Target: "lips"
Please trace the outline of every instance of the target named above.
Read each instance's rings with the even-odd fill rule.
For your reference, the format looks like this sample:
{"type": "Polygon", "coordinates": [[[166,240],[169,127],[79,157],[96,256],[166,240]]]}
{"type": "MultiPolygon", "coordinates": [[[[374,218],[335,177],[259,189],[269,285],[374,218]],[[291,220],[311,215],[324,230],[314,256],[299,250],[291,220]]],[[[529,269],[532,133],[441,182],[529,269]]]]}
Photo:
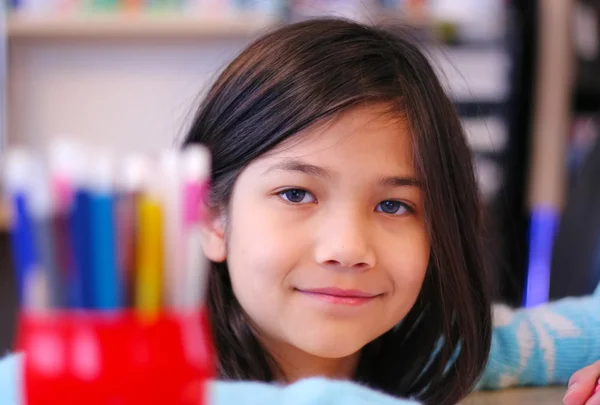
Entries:
{"type": "Polygon", "coordinates": [[[333,304],[346,305],[361,305],[369,302],[380,296],[381,294],[367,292],[360,290],[349,290],[330,287],[331,288],[307,289],[297,289],[297,291],[309,297],[313,298],[333,304]]]}

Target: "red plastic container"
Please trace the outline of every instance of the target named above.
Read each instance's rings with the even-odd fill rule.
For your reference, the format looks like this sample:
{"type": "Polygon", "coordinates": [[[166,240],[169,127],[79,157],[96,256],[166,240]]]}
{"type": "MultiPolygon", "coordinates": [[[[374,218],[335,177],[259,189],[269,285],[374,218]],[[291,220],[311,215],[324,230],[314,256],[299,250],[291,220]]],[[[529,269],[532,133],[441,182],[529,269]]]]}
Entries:
{"type": "Polygon", "coordinates": [[[152,317],[144,317],[132,311],[112,312],[54,312],[43,314],[24,314],[20,316],[16,349],[26,354],[23,383],[24,400],[27,405],[61,404],[112,405],[145,405],[150,404],[173,405],[202,405],[208,403],[206,381],[214,376],[214,354],[207,316],[204,311],[186,314],[165,313],[152,317]]]}

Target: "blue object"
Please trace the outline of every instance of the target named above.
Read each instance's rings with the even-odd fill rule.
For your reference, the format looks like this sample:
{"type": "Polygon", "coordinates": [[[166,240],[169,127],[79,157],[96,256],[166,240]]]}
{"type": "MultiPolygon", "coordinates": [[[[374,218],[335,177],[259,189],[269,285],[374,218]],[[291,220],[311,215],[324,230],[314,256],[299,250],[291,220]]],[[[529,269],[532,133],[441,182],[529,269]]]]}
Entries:
{"type": "Polygon", "coordinates": [[[12,255],[16,272],[16,276],[19,300],[22,306],[24,303],[24,283],[27,272],[32,270],[36,262],[36,255],[34,237],[31,219],[29,215],[25,196],[20,193],[13,196],[14,212],[14,223],[11,235],[11,241],[12,255]]]}
{"type": "Polygon", "coordinates": [[[80,188],[74,193],[73,207],[70,213],[70,224],[74,254],[73,257],[73,264],[68,282],[68,304],[70,308],[85,308],[89,309],[93,307],[92,297],[91,260],[91,243],[90,232],[91,234],[90,197],[89,192],[80,188]]]}
{"type": "Polygon", "coordinates": [[[92,192],[90,202],[90,216],[91,258],[92,304],[94,309],[108,310],[121,308],[121,297],[115,241],[114,206],[114,197],[107,193],[100,193],[92,192]]]}
{"type": "Polygon", "coordinates": [[[530,226],[530,240],[529,259],[526,284],[523,299],[523,305],[526,307],[531,307],[548,302],[550,282],[552,250],[559,221],[559,214],[552,208],[539,207],[532,214],[530,226]]]}

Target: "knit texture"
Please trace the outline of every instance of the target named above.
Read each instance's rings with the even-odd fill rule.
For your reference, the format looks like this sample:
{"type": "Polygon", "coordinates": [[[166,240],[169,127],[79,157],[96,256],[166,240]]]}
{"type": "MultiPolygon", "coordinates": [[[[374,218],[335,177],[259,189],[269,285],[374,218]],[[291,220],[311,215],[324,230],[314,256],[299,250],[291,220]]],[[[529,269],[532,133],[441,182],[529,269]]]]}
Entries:
{"type": "Polygon", "coordinates": [[[574,372],[600,359],[600,285],[593,296],[567,298],[529,309],[512,309],[504,305],[493,305],[493,336],[490,357],[483,376],[478,385],[478,389],[496,389],[514,386],[565,384],[574,372]]]}

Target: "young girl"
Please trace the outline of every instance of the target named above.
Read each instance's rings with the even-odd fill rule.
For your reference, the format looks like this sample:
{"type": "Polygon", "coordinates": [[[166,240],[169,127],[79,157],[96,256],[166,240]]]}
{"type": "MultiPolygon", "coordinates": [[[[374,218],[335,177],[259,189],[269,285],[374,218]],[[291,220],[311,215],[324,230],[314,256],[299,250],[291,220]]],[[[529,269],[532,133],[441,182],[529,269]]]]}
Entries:
{"type": "MultiPolygon", "coordinates": [[[[276,385],[234,382],[216,383],[215,404],[336,403],[347,404],[400,403],[388,396],[340,380],[352,380],[395,397],[411,397],[428,404],[454,404],[472,390],[489,358],[492,321],[481,242],[481,212],[470,154],[457,114],[425,56],[405,38],[347,21],[322,19],[287,26],[268,34],[247,48],[221,75],[202,104],[184,143],[202,143],[210,148],[213,158],[212,189],[202,248],[211,261],[209,306],[218,358],[218,375],[221,380],[291,383],[284,391],[276,385]]],[[[586,385],[600,373],[584,371],[586,385]]]]}
{"type": "Polygon", "coordinates": [[[491,320],[480,234],[480,208],[469,148],[465,141],[459,119],[427,59],[410,41],[379,30],[340,20],[315,20],[283,27],[252,44],[222,73],[202,104],[184,143],[201,143],[209,147],[214,161],[210,205],[212,216],[205,234],[203,250],[212,263],[209,303],[218,355],[218,373],[224,379],[292,382],[313,375],[355,380],[396,396],[414,397],[431,404],[453,404],[470,392],[486,362],[490,344],[491,320]]]}
{"type": "MultiPolygon", "coordinates": [[[[221,75],[202,104],[185,142],[207,144],[213,155],[213,188],[209,205],[213,215],[206,230],[203,250],[212,262],[209,302],[218,354],[218,370],[220,379],[291,382],[315,375],[354,380],[398,397],[413,397],[430,404],[454,403],[471,390],[487,359],[491,324],[480,238],[480,212],[471,159],[456,112],[423,54],[405,38],[350,22],[326,19],[290,25],[263,37],[246,49],[221,75]]],[[[503,370],[496,361],[493,366],[510,377],[511,365],[524,360],[518,357],[503,370]]],[[[498,380],[497,387],[520,381],[513,377],[498,380]]],[[[546,382],[556,382],[550,370],[546,382]]],[[[489,377],[482,386],[495,386],[489,377]]]]}

